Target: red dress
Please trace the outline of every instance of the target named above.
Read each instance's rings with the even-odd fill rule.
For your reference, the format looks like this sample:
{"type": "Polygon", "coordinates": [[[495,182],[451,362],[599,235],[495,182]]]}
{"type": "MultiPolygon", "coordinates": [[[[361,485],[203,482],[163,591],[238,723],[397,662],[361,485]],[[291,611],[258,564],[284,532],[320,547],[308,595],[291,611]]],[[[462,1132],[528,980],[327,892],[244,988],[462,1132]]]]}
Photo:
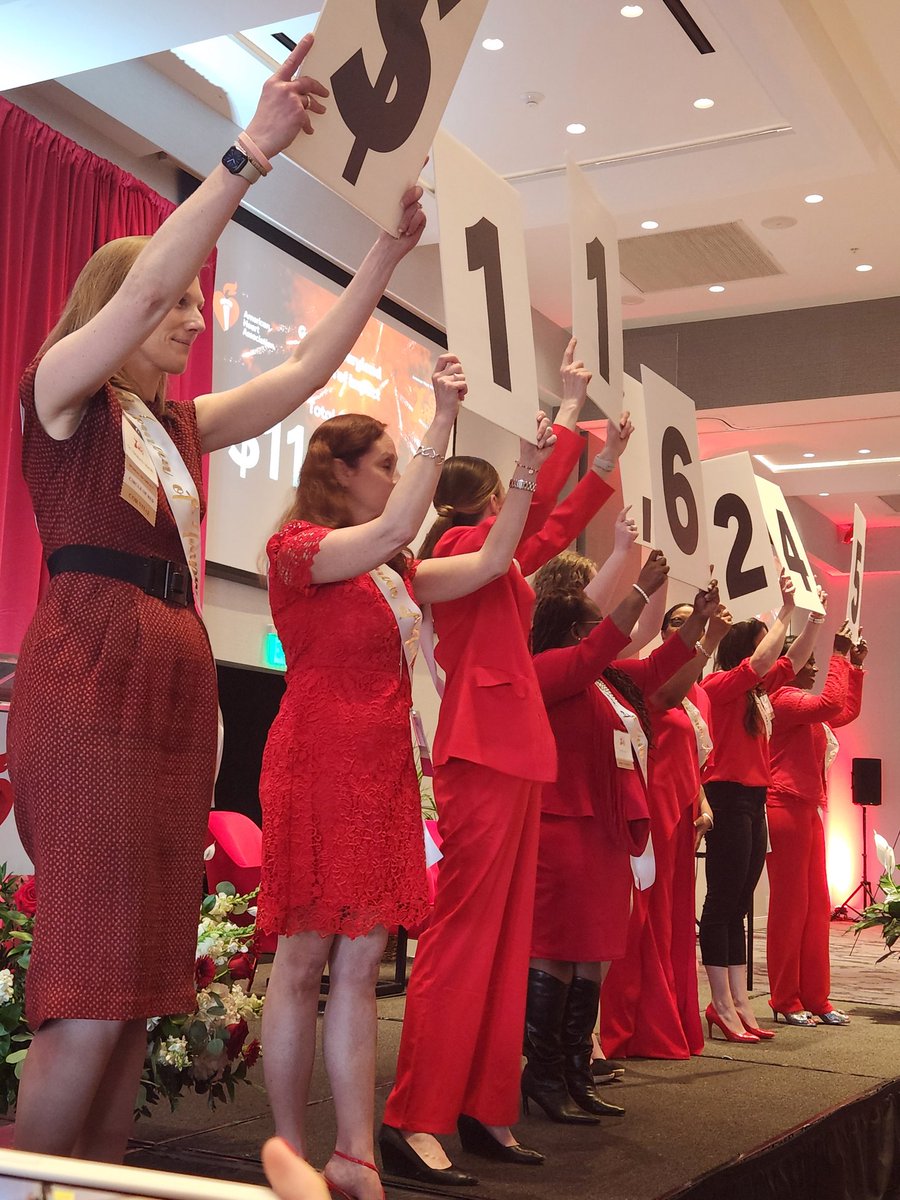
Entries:
{"type": "MultiPolygon", "coordinates": [[[[208,811],[212,800],[216,745],[216,676],[206,632],[196,611],[153,598],[131,584],[99,576],[65,572],[51,581],[22,645],[9,722],[10,763],[16,796],[15,813],[22,841],[36,868],[37,905],[34,946],[27,979],[27,1018],[34,1029],[50,1018],[133,1019],[194,1010],[193,970],[208,811]]],[[[108,387],[92,398],[74,435],[58,442],[45,433],[34,411],[34,362],[23,377],[20,393],[24,408],[23,465],[46,554],[66,544],[86,544],[183,561],[183,549],[166,500],[160,490],[155,527],[120,497],[124,465],[120,404],[108,387]]],[[[201,490],[201,449],[193,403],[170,404],[163,422],[201,490]]]]}
{"type": "MultiPolygon", "coordinates": [[[[681,1059],[703,1052],[704,1042],[699,1012],[696,955],[694,844],[700,782],[700,770],[696,734],[689,716],[681,705],[664,711],[652,711],[653,744],[650,750],[648,800],[656,873],[654,884],[645,892],[635,892],[629,923],[626,955],[611,968],[609,983],[604,985],[603,1048],[606,1056],[681,1059]]],[[[687,696],[708,723],[709,702],[703,690],[694,684],[687,696]]]]}
{"type": "Polygon", "coordinates": [[[270,603],[287,662],[286,692],[269,733],[260,780],[263,827],[262,883],[257,922],[264,931],[288,935],[301,931],[354,936],[369,933],[375,926],[415,925],[428,910],[420,799],[410,731],[411,687],[397,623],[385,598],[369,574],[317,586],[310,581],[313,559],[329,529],[294,520],[269,540],[270,603]]]}

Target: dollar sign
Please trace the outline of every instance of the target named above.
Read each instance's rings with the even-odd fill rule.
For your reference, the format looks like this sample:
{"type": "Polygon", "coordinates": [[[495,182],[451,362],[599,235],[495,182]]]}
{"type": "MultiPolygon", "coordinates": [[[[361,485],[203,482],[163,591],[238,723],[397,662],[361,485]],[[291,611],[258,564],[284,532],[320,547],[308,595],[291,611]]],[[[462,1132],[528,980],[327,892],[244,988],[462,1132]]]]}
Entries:
{"type": "MultiPolygon", "coordinates": [[[[388,153],[402,145],[415,128],[427,98],[431,79],[431,58],[427,38],[421,22],[428,0],[376,0],[376,16],[387,53],[374,85],[370,80],[361,48],[330,77],[332,93],[343,120],[356,138],[342,174],[351,185],[356,184],[368,151],[388,153]],[[387,98],[396,83],[393,97],[387,98]]],[[[461,0],[438,0],[441,19],[458,4],[461,0]]]]}
{"type": "Polygon", "coordinates": [[[241,479],[246,478],[247,471],[253,468],[258,464],[260,456],[259,440],[255,438],[229,447],[228,454],[231,459],[239,468],[241,479]]]}

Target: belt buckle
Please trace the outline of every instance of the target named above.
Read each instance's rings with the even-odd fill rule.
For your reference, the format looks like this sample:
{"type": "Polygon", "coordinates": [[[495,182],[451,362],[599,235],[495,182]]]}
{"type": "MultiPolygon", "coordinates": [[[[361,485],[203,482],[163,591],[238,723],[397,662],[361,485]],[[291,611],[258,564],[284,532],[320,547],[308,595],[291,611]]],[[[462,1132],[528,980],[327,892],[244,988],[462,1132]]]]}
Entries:
{"type": "Polygon", "coordinates": [[[187,606],[190,601],[192,591],[187,568],[171,561],[167,561],[162,599],[171,601],[182,606],[187,606]]]}

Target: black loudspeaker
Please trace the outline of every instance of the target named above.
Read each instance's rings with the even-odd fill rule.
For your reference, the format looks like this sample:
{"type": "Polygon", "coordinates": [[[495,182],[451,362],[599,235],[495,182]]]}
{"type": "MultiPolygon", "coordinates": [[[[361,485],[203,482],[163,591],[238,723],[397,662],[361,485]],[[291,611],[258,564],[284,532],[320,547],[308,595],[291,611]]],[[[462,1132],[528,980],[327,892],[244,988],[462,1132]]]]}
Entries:
{"type": "Polygon", "coordinates": [[[882,802],[882,760],[875,758],[853,758],[851,775],[853,804],[863,806],[880,806],[882,802]]]}

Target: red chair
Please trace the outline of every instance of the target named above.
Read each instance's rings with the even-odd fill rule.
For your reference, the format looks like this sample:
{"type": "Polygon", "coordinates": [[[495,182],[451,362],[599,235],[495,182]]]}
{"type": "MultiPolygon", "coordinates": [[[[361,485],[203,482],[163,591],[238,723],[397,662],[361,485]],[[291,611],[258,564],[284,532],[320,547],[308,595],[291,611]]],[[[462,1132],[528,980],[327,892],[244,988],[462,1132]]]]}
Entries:
{"type": "MultiPolygon", "coordinates": [[[[209,815],[209,832],[215,847],[213,855],[205,864],[208,889],[212,894],[223,881],[231,882],[239,894],[249,893],[259,885],[261,868],[262,832],[254,821],[243,813],[213,809],[209,815]]],[[[256,940],[256,953],[274,953],[278,935],[261,933],[256,940]]],[[[243,923],[239,917],[235,923],[243,923]]]]}

